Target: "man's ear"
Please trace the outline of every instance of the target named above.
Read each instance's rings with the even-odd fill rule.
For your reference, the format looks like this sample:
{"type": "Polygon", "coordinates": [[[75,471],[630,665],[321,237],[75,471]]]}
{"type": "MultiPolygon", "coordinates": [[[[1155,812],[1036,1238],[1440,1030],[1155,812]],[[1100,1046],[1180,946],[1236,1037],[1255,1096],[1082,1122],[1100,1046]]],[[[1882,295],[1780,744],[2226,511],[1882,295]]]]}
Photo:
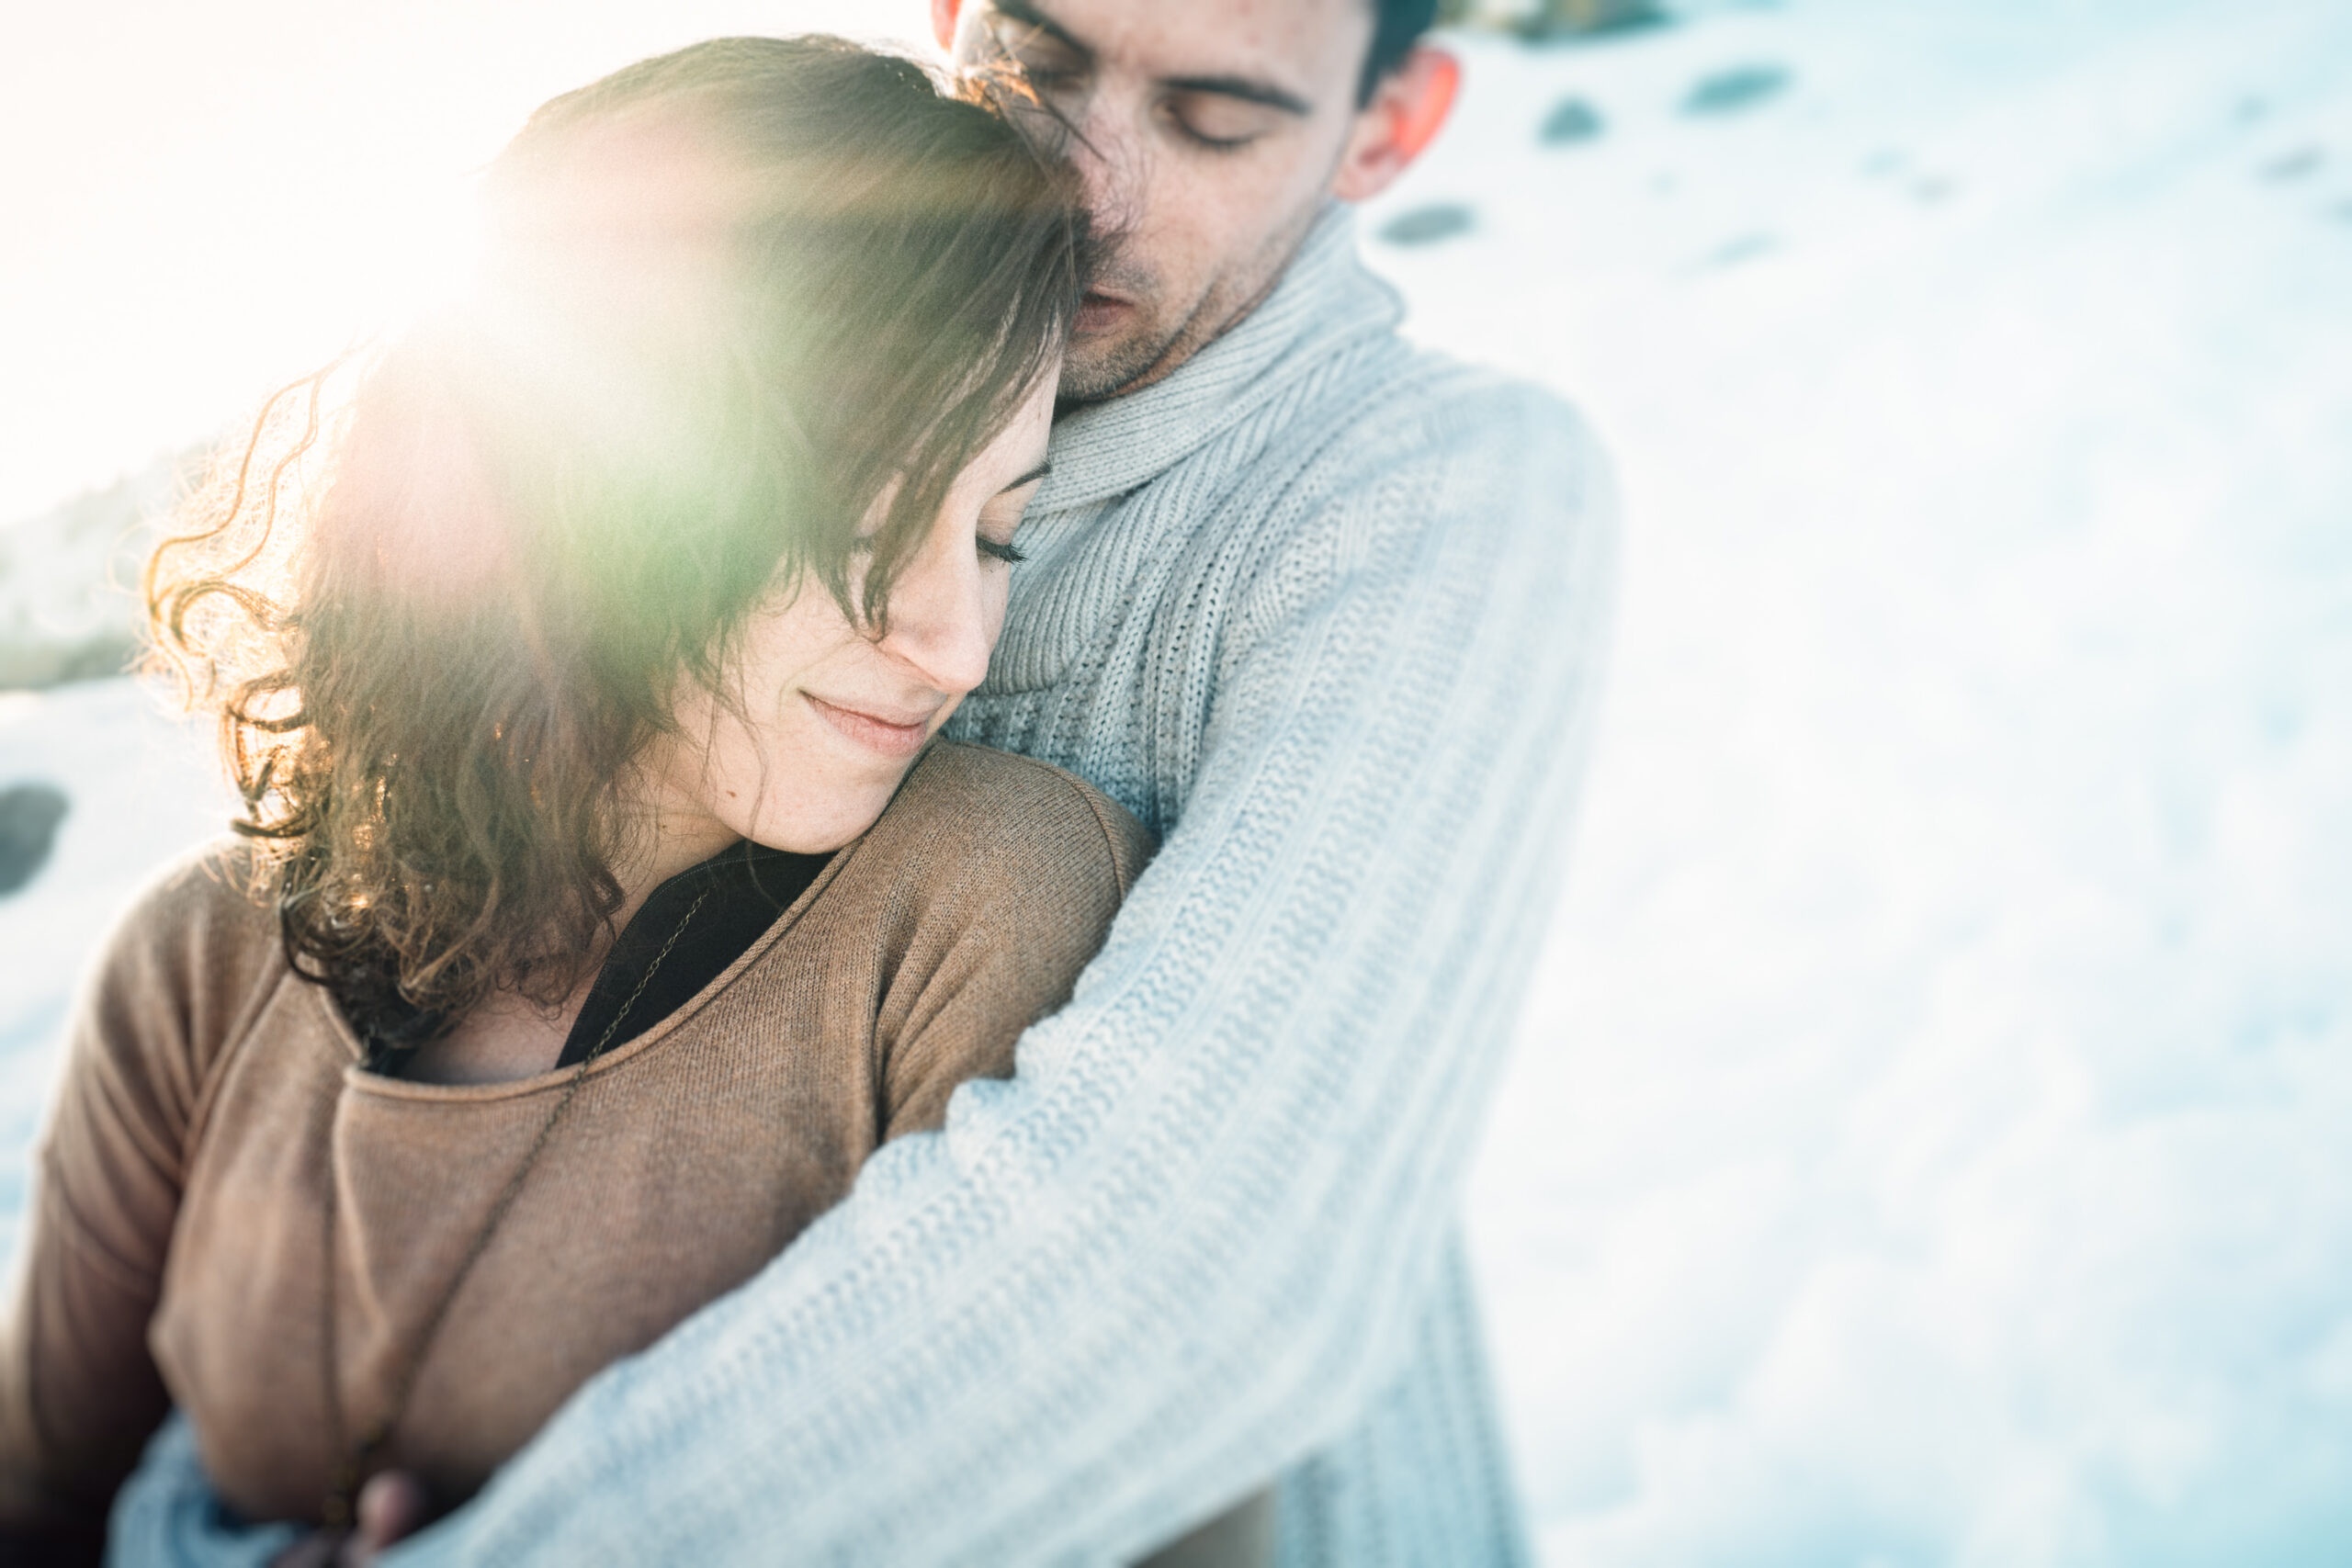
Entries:
{"type": "MultiPolygon", "coordinates": [[[[1454,56],[1434,46],[1419,46],[1375,88],[1372,100],[1357,116],[1356,125],[1331,187],[1333,196],[1351,202],[1367,200],[1389,186],[1436,137],[1454,101],[1461,80],[1461,65],[1454,56]]],[[[952,6],[954,0],[933,0],[935,16],[942,6],[952,6]]]]}
{"type": "Polygon", "coordinates": [[[960,0],[930,0],[933,28],[940,48],[944,51],[953,51],[955,35],[961,7],[960,0]]]}

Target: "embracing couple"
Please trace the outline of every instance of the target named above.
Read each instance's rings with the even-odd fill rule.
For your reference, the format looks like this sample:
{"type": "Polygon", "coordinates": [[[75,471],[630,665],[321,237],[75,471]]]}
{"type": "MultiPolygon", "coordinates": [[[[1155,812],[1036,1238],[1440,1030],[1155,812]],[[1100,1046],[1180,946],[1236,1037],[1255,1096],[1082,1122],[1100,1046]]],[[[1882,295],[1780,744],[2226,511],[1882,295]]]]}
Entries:
{"type": "Polygon", "coordinates": [[[1457,1233],[1464,1170],[1558,879],[1612,548],[1606,476],[1575,416],[1540,393],[1408,348],[1393,295],[1360,267],[1346,209],[1393,181],[1443,120],[1455,68],[1423,41],[1432,0],[934,0],[946,73],[826,39],[720,40],[636,65],[542,107],[489,171],[483,277],[476,295],[278,397],[148,573],[157,653],[212,705],[248,806],[237,834],[163,874],[117,927],[76,1010],[0,1348],[0,1557],[179,1563],[1496,1563],[1525,1557],[1457,1233]]]}

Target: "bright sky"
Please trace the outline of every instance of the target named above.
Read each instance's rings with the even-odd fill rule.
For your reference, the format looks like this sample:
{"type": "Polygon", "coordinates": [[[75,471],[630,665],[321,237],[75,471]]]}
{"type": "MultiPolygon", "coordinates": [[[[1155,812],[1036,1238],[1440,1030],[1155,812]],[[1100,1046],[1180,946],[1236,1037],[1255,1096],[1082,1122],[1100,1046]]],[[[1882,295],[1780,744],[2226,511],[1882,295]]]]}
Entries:
{"type": "Polygon", "coordinates": [[[462,207],[465,183],[539,102],[635,59],[713,35],[825,30],[912,40],[925,36],[925,0],[247,0],[194,6],[150,0],[82,0],[13,9],[0,62],[0,525],[214,432],[261,392],[331,355],[354,332],[447,275],[447,235],[462,207]]]}

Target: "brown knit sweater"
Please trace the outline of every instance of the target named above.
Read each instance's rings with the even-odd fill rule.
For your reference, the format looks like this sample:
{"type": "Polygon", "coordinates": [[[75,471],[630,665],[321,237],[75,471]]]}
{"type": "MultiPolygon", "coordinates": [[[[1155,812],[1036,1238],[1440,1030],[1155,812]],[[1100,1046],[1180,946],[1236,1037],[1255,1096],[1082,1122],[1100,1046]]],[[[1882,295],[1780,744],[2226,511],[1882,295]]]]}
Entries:
{"type": "MultiPolygon", "coordinates": [[[[220,1495],[250,1519],[315,1519],[333,1462],[322,1366],[322,1203],[334,1194],[340,1388],[355,1431],[382,1410],[413,1337],[570,1071],[491,1085],[437,1086],[362,1073],[359,1042],[325,992],[291,976],[270,916],[230,886],[233,847],[216,847],[167,873],[142,896],[111,938],[71,1030],[65,1075],[45,1138],[13,1307],[0,1328],[0,1527],[93,1527],[170,1404],[187,1412],[220,1495]]],[[[417,1471],[445,1504],[475,1491],[585,1379],[744,1280],[847,1191],[863,1160],[890,1136],[941,1125],[951,1089],[967,1077],[1008,1075],[1021,1031],[1065,999],[1148,852],[1147,835],[1122,809],[1069,773],[1008,754],[944,742],[927,751],[888,811],[732,965],[670,1018],[598,1060],[434,1342],[384,1461],[417,1471]]]]}

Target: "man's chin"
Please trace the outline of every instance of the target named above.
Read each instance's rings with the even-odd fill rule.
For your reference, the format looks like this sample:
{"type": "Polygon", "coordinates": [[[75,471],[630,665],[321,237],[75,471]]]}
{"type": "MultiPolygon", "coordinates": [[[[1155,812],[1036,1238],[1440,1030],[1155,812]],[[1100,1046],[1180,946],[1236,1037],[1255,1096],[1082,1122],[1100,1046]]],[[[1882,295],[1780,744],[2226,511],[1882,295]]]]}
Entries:
{"type": "Polygon", "coordinates": [[[1166,352],[1167,344],[1134,333],[1091,343],[1083,333],[1072,341],[1064,357],[1057,401],[1066,407],[1103,400],[1127,391],[1154,369],[1166,352]]]}

